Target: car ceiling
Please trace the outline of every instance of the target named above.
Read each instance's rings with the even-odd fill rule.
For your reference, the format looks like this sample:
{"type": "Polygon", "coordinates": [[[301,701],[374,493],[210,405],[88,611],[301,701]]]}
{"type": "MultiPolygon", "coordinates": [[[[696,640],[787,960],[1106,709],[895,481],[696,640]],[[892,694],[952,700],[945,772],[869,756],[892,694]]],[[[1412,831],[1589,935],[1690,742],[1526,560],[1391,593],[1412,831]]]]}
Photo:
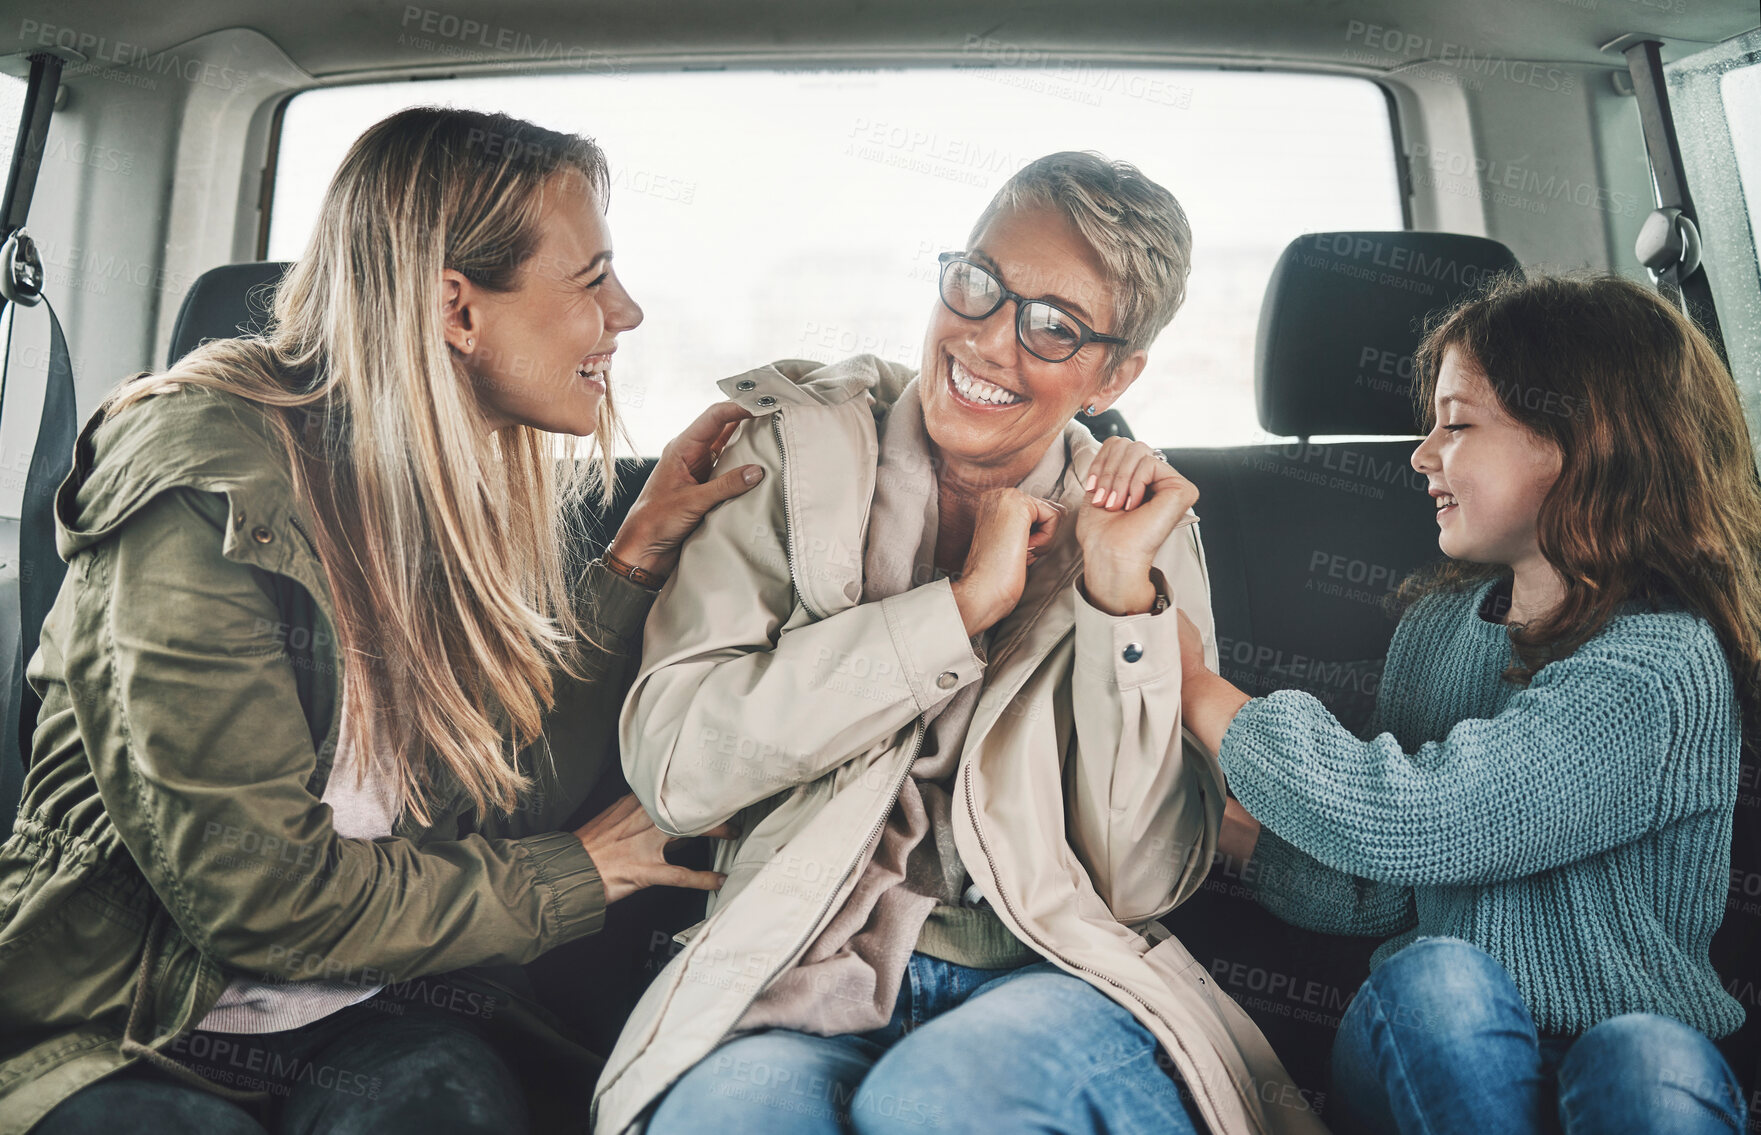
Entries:
{"type": "Polygon", "coordinates": [[[1083,0],[1000,2],[996,0],[664,0],[509,0],[460,4],[450,0],[295,2],[216,0],[200,4],[143,4],[136,0],[27,0],[0,29],[0,54],[37,47],[47,26],[106,41],[94,54],[155,52],[223,28],[250,28],[269,38],[304,71],[318,77],[504,67],[530,61],[567,65],[602,51],[631,59],[703,56],[760,61],[788,55],[838,59],[945,56],[981,63],[1016,63],[1022,51],[1127,59],[1392,68],[1440,58],[1484,56],[1622,66],[1602,45],[1629,32],[1664,38],[1667,59],[1758,25],[1755,0],[1083,0]]]}

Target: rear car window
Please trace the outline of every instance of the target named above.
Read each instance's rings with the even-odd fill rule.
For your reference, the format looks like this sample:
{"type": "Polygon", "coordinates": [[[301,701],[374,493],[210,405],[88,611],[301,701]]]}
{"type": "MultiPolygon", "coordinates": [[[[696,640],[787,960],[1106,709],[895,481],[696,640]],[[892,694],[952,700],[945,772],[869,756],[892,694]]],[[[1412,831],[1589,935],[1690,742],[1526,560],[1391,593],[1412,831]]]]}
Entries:
{"type": "Polygon", "coordinates": [[[609,217],[621,277],[646,313],[645,324],[621,340],[613,388],[638,453],[652,455],[718,393],[713,381],[781,357],[831,360],[866,351],[916,367],[935,292],[937,253],[963,247],[972,223],[1002,183],[1029,160],[1062,149],[1089,149],[1132,162],[1180,198],[1194,229],[1193,268],[1186,305],[1151,350],[1151,364],[1118,406],[1138,436],[1161,446],[1223,446],[1268,440],[1256,421],[1252,385],[1254,342],[1261,299],[1273,264],[1289,240],[1307,231],[1403,228],[1390,113],[1382,90],[1366,80],[1322,75],[1118,68],[1017,54],[980,40],[965,68],[640,72],[607,57],[569,74],[337,87],[301,93],[284,110],[267,252],[272,259],[297,259],[310,235],[324,190],[351,141],[373,122],[408,105],[439,104],[505,112],[598,139],[613,167],[609,217]]]}

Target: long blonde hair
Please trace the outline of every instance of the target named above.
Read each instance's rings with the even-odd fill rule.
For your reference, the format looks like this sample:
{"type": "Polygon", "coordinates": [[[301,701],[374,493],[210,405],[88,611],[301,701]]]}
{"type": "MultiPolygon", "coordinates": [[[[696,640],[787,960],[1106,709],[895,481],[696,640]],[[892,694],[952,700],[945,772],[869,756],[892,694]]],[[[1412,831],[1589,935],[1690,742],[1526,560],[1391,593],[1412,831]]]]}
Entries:
{"type": "Polygon", "coordinates": [[[330,185],[310,245],[276,290],[272,322],[264,335],[206,343],[162,375],[138,374],[105,402],[108,415],[183,384],[221,390],[264,405],[289,460],[296,492],[309,507],[337,621],[335,635],[349,684],[347,737],[372,738],[375,752],[387,755],[412,818],[428,824],[435,768],[448,772],[478,808],[510,812],[527,782],[513,755],[540,736],[543,716],[553,703],[553,668],[581,678],[577,646],[585,631],[572,603],[567,549],[580,546],[576,507],[596,484],[609,499],[617,424],[610,396],[602,399],[594,442],[599,461],[581,460],[583,439],[570,438],[566,459],[558,462],[558,435],[518,424],[489,433],[472,382],[443,337],[441,273],[451,268],[491,291],[511,291],[540,240],[539,218],[547,181],[568,169],[584,173],[603,207],[609,183],[604,155],[592,141],[498,114],[416,107],[376,123],[354,143],[330,185]]]}

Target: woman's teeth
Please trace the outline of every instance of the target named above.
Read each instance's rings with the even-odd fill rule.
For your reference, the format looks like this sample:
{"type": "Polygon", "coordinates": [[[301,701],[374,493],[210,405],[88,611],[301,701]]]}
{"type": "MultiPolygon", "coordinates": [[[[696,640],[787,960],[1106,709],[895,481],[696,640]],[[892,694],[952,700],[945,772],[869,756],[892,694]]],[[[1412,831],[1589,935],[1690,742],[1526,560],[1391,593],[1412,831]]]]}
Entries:
{"type": "Polygon", "coordinates": [[[1441,494],[1435,498],[1436,508],[1440,511],[1445,508],[1452,507],[1458,503],[1455,497],[1451,494],[1441,494]]]}
{"type": "Polygon", "coordinates": [[[1021,397],[1000,387],[976,378],[959,362],[950,358],[951,383],[961,396],[971,401],[994,405],[1008,405],[1022,401],[1021,397]]]}

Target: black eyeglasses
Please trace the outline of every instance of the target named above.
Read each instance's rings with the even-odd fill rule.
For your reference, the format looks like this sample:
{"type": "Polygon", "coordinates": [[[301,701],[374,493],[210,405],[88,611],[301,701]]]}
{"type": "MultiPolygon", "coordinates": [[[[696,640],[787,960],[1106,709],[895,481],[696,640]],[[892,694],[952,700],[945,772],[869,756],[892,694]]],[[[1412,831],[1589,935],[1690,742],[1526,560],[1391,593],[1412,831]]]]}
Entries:
{"type": "Polygon", "coordinates": [[[970,259],[962,252],[945,252],[940,255],[940,299],[952,313],[973,321],[987,318],[1010,299],[1018,304],[1015,324],[1018,340],[1029,353],[1047,362],[1059,363],[1070,359],[1091,342],[1125,345],[1126,338],[1096,333],[1081,320],[1048,301],[1027,298],[1007,289],[993,272],[970,259]]]}

